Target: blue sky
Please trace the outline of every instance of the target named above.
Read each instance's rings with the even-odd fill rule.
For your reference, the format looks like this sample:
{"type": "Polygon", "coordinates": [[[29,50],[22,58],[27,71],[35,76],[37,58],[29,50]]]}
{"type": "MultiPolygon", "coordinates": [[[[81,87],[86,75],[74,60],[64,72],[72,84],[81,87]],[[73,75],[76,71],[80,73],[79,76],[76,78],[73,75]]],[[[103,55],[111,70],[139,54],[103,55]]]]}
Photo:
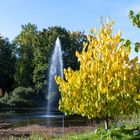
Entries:
{"type": "MultiPolygon", "coordinates": [[[[128,17],[129,10],[133,9],[136,12],[140,11],[140,0],[84,0],[0,0],[0,32],[2,36],[7,37],[11,40],[15,38],[14,37],[20,33],[21,29],[21,25],[28,24],[26,23],[30,22],[37,25],[39,30],[43,28],[47,28],[50,26],[55,26],[55,25],[64,27],[68,30],[75,31],[84,31],[88,34],[91,28],[95,26],[99,27],[99,23],[97,22],[98,18],[102,16],[106,19],[106,17],[111,16],[111,20],[112,19],[116,21],[116,23],[114,27],[114,33],[117,33],[118,29],[123,31],[123,36],[124,38],[132,40],[132,42],[140,41],[140,29],[138,29],[132,25],[129,18],[128,17]]],[[[137,55],[138,55],[140,60],[140,52],[136,53],[132,50],[131,58],[137,55]]]]}

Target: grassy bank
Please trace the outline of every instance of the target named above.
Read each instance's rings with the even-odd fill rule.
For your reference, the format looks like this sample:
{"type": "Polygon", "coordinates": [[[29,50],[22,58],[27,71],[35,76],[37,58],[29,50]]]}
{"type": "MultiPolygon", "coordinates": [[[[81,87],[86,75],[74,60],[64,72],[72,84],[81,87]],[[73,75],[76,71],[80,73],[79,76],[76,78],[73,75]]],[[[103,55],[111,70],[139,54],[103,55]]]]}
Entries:
{"type": "MultiPolygon", "coordinates": [[[[79,134],[69,132],[62,135],[52,135],[54,136],[47,134],[33,134],[28,138],[20,138],[19,140],[55,140],[139,140],[140,138],[140,112],[139,114],[135,114],[124,116],[124,115],[119,117],[112,121],[110,121],[110,129],[106,131],[104,128],[103,123],[100,124],[98,128],[94,131],[89,131],[79,134]]],[[[15,138],[13,137],[11,137],[10,140],[15,140],[15,138]]]]}

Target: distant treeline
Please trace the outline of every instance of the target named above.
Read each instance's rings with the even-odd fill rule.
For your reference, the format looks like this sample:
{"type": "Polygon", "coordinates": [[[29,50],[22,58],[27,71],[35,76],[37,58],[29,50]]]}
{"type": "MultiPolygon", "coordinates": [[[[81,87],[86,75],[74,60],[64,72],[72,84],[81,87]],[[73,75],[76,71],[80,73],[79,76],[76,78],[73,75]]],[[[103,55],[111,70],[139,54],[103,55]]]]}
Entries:
{"type": "Polygon", "coordinates": [[[33,106],[43,105],[43,100],[45,104],[47,88],[47,79],[48,75],[47,72],[49,65],[49,61],[54,45],[56,39],[59,35],[61,42],[63,52],[63,56],[64,68],[70,67],[74,70],[79,69],[79,64],[77,59],[75,55],[75,51],[82,51],[83,42],[87,40],[84,32],[73,32],[69,31],[64,28],[55,26],[54,27],[50,27],[46,29],[38,30],[36,25],[30,23],[21,26],[21,31],[15,38],[12,42],[0,35],[0,93],[1,97],[0,98],[0,106],[5,107],[28,106],[26,107],[33,106]]]}

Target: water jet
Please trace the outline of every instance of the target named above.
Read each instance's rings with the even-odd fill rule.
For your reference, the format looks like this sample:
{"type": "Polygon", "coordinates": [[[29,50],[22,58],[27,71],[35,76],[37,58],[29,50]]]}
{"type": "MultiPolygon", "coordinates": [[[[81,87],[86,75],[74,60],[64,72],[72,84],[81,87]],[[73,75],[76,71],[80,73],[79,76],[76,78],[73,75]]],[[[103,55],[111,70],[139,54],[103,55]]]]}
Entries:
{"type": "Polygon", "coordinates": [[[59,37],[57,37],[54,47],[54,48],[50,61],[49,71],[48,74],[49,74],[48,77],[48,88],[47,101],[48,99],[47,108],[47,112],[46,117],[49,118],[57,118],[58,115],[59,119],[62,115],[62,119],[64,117],[62,113],[58,110],[59,103],[59,99],[61,98],[58,88],[58,86],[55,81],[55,76],[57,75],[62,77],[63,79],[63,65],[62,52],[61,45],[59,37]]]}

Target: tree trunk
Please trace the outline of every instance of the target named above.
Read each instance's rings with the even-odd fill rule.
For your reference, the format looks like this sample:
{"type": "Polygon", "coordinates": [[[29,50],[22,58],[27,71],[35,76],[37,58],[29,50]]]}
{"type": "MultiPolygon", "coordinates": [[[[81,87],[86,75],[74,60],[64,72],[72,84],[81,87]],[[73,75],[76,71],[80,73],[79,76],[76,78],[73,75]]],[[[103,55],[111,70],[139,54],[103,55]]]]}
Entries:
{"type": "Polygon", "coordinates": [[[108,130],[109,127],[108,122],[108,115],[105,119],[105,130],[108,130]]]}

